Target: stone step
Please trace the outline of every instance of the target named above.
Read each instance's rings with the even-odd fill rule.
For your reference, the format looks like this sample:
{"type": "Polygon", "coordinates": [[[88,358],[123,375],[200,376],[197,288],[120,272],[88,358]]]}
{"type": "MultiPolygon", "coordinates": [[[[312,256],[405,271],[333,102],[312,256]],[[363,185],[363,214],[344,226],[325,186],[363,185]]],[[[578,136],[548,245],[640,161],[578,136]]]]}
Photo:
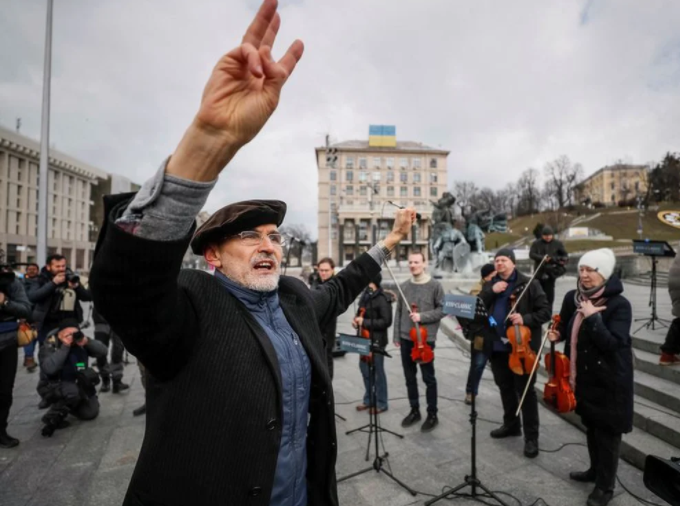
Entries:
{"type": "Polygon", "coordinates": [[[680,449],[680,415],[663,406],[636,395],[634,398],[635,402],[634,409],[634,426],[680,449]]]}
{"type": "Polygon", "coordinates": [[[647,373],[637,369],[634,374],[634,380],[635,394],[654,403],[658,404],[676,413],[680,413],[680,391],[675,383],[669,381],[647,373]]]}
{"type": "Polygon", "coordinates": [[[658,355],[660,354],[660,343],[652,339],[647,335],[642,334],[640,335],[632,335],[632,345],[634,349],[658,355]]]}
{"type": "Polygon", "coordinates": [[[634,364],[636,369],[676,384],[680,384],[680,366],[661,366],[658,364],[659,360],[659,354],[647,352],[639,349],[634,349],[635,360],[634,364]]]}

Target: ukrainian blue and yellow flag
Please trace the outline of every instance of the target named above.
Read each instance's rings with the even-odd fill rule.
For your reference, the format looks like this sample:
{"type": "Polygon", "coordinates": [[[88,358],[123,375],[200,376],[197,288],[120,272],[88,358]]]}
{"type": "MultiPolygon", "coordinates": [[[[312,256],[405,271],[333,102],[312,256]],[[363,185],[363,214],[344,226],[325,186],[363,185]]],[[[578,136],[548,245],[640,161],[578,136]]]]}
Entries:
{"type": "Polygon", "coordinates": [[[369,125],[369,147],[396,147],[396,126],[380,125],[369,125]]]}

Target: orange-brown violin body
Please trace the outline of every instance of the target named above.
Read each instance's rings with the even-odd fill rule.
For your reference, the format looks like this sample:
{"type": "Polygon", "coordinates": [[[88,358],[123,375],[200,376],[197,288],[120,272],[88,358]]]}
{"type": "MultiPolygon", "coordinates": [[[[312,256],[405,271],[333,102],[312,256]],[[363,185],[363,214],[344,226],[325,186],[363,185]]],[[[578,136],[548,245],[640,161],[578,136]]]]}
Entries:
{"type": "MultiPolygon", "coordinates": [[[[555,351],[555,344],[551,341],[551,352],[545,356],[545,367],[549,374],[549,379],[544,388],[544,401],[555,408],[561,413],[569,412],[574,410],[576,406],[576,399],[570,384],[570,360],[562,353],[555,351]]],[[[559,315],[554,315],[551,330],[555,330],[559,324],[560,320],[559,315]]]]}
{"type": "MultiPolygon", "coordinates": [[[[516,375],[524,375],[531,374],[537,357],[531,346],[531,330],[528,326],[522,325],[510,325],[506,331],[506,335],[512,347],[512,350],[509,357],[509,367],[516,375]]],[[[510,296],[510,303],[515,307],[517,299],[516,295],[510,296]]]]}
{"type": "MultiPolygon", "coordinates": [[[[370,339],[370,332],[366,329],[360,326],[358,329],[358,336],[363,338],[370,339]]],[[[360,361],[368,363],[372,361],[372,352],[368,355],[364,355],[360,356],[360,361]]],[[[364,318],[365,313],[367,308],[359,308],[359,317],[364,318]]]]}
{"type": "MultiPolygon", "coordinates": [[[[423,327],[418,323],[414,321],[414,325],[410,330],[410,337],[414,344],[411,354],[412,360],[417,363],[430,363],[434,358],[433,350],[427,342],[427,329],[423,327]]],[[[417,313],[418,309],[416,304],[411,304],[412,313],[417,313]]]]}

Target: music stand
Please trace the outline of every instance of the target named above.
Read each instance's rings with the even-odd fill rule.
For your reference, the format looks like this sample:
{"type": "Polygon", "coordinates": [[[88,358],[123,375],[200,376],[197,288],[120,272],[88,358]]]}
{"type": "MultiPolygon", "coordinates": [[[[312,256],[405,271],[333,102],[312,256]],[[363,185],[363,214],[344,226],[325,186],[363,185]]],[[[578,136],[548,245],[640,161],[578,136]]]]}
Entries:
{"type": "MultiPolygon", "coordinates": [[[[371,466],[338,479],[338,483],[374,470],[378,473],[383,473],[415,497],[418,493],[401,481],[383,467],[384,463],[389,455],[385,450],[385,446],[381,436],[384,431],[403,439],[404,436],[381,427],[377,405],[376,367],[373,359],[368,361],[369,373],[369,424],[346,432],[347,435],[356,432],[364,432],[369,434],[366,455],[366,462],[369,458],[371,441],[373,437],[375,448],[375,458],[371,466]],[[384,455],[380,456],[380,443],[382,443],[384,455]]],[[[364,355],[371,353],[378,354],[391,358],[389,354],[374,342],[372,334],[369,328],[369,339],[341,334],[342,339],[341,344],[349,343],[346,351],[354,351],[364,355]]]]}
{"type": "Polygon", "coordinates": [[[660,327],[668,327],[671,321],[658,317],[656,305],[657,301],[656,295],[657,283],[657,270],[656,268],[659,257],[675,257],[676,253],[667,241],[655,241],[647,239],[644,240],[633,240],[633,249],[635,253],[651,257],[652,264],[650,294],[648,305],[651,309],[651,314],[649,318],[637,318],[633,322],[645,321],[638,329],[633,332],[633,335],[643,328],[654,330],[657,322],[660,327]]]}
{"type": "MultiPolygon", "coordinates": [[[[477,476],[476,455],[476,422],[478,417],[476,410],[476,396],[473,394],[470,409],[471,439],[471,475],[465,475],[463,482],[438,496],[426,502],[426,506],[432,505],[440,500],[453,495],[457,497],[466,497],[474,500],[478,497],[490,498],[496,501],[502,506],[509,506],[492,491],[485,486],[477,476]],[[469,486],[472,491],[468,494],[461,494],[457,492],[469,486]],[[484,494],[478,492],[478,488],[482,490],[484,494]]],[[[475,296],[446,294],[444,304],[444,312],[457,318],[473,319],[478,318],[489,318],[486,309],[482,301],[475,296]]],[[[470,339],[470,360],[473,360],[474,348],[474,339],[470,339]]]]}

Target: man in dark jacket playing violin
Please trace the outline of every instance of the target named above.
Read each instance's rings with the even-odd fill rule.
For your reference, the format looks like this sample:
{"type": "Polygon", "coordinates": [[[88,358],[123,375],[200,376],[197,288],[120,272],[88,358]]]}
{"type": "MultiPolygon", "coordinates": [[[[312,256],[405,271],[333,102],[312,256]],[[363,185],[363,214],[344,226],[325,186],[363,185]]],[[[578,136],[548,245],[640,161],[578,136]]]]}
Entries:
{"type": "Polygon", "coordinates": [[[513,350],[506,336],[506,329],[512,326],[528,327],[531,335],[531,347],[537,354],[542,337],[541,326],[550,320],[551,312],[548,300],[538,281],[529,278],[516,269],[514,252],[509,249],[501,249],[496,254],[494,262],[497,274],[483,289],[479,296],[484,303],[490,316],[491,325],[495,327],[497,339],[492,342],[491,363],[494,379],[500,390],[504,413],[503,425],[491,432],[491,438],[502,438],[522,435],[522,424],[524,428],[525,445],[524,454],[531,459],[538,455],[539,418],[538,413],[538,401],[533,385],[537,379],[534,375],[522,407],[522,422],[516,415],[520,398],[524,391],[531,371],[531,364],[523,375],[514,374],[509,365],[510,354],[513,350]],[[515,311],[511,311],[515,303],[515,311]]]}

